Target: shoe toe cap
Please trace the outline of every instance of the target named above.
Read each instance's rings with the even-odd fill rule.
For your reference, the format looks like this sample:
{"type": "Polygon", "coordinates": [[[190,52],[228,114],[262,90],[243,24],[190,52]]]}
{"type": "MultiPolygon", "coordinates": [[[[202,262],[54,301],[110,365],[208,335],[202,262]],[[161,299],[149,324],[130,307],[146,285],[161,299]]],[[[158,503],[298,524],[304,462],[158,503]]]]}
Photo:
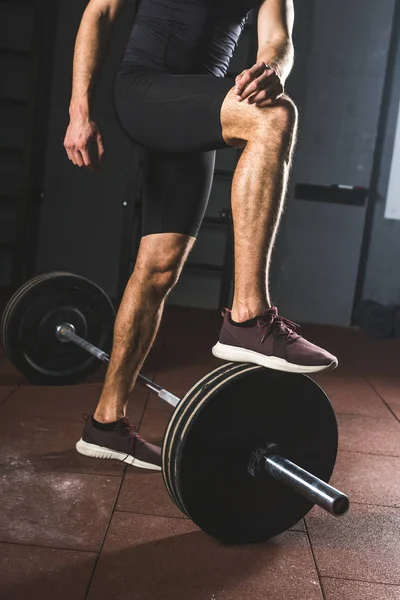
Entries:
{"type": "Polygon", "coordinates": [[[338,363],[337,357],[324,349],[306,340],[302,339],[301,343],[296,345],[296,357],[295,359],[298,364],[321,366],[337,365],[338,363]]]}

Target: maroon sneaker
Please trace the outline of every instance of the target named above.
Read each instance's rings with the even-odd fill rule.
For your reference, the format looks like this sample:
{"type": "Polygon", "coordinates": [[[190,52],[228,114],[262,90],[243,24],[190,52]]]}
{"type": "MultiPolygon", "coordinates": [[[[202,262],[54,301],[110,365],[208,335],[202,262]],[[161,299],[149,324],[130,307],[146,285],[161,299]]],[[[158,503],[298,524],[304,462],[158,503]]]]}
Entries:
{"type": "Polygon", "coordinates": [[[226,309],[224,313],[224,320],[218,342],[212,349],[213,356],[227,361],[254,363],[271,369],[295,373],[311,373],[335,369],[338,364],[337,358],[323,349],[311,343],[296,333],[299,326],[292,322],[279,316],[277,308],[273,307],[268,309],[259,317],[252,319],[244,324],[234,324],[231,319],[231,311],[226,309]]]}
{"type": "Polygon", "coordinates": [[[88,414],[81,439],[76,443],[76,448],[79,453],[90,457],[108,459],[116,459],[134,466],[147,469],[157,470],[161,471],[161,448],[147,442],[138,434],[136,430],[129,422],[129,418],[123,418],[116,422],[115,429],[109,430],[100,429],[94,426],[92,416],[88,414]]]}

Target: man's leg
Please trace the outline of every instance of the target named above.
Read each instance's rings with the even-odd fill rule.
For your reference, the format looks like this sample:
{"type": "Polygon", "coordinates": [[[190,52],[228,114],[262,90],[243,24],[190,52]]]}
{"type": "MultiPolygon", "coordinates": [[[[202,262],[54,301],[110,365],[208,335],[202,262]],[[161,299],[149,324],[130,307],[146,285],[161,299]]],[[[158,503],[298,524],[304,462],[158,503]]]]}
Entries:
{"type": "Polygon", "coordinates": [[[271,305],[268,280],[271,255],[284,203],[297,129],[297,111],[295,105],[288,99],[279,100],[276,105],[265,108],[259,108],[246,102],[238,102],[234,93],[230,92],[223,105],[221,115],[224,139],[231,145],[245,146],[234,174],[232,190],[232,208],[234,227],[235,261],[235,287],[232,314],[233,320],[241,322],[261,314],[267,305],[271,305]]]}
{"type": "Polygon", "coordinates": [[[158,330],[166,298],[178,279],[185,261],[194,243],[195,238],[180,234],[154,234],[142,238],[135,268],[125,290],[115,323],[113,348],[104,386],[94,417],[99,422],[113,422],[125,416],[129,394],[133,387],[137,376],[153,343],[158,330]]]}
{"type": "Polygon", "coordinates": [[[83,454],[100,458],[115,458],[140,467],[159,469],[161,464],[160,448],[150,444],[141,438],[125,417],[129,394],[136,380],[137,375],[152,345],[158,329],[166,297],[177,281],[187,257],[193,246],[206,209],[212,180],[215,158],[215,152],[189,153],[164,153],[152,152],[146,157],[142,209],[143,217],[142,230],[143,234],[134,271],[127,285],[115,322],[113,348],[104,386],[94,416],[87,419],[82,438],[77,445],[77,450],[83,454]]]}
{"type": "Polygon", "coordinates": [[[225,141],[230,145],[244,148],[234,175],[232,190],[232,208],[234,228],[235,287],[232,311],[226,315],[219,343],[213,350],[214,354],[223,359],[255,362],[267,367],[297,372],[313,372],[337,367],[337,359],[324,350],[308,342],[295,333],[295,324],[281,318],[271,304],[269,293],[269,270],[272,251],[282,213],[296,136],[297,124],[297,109],[289,97],[284,97],[275,104],[264,108],[245,102],[239,102],[232,89],[226,96],[221,109],[222,133],[225,141]],[[235,327],[235,323],[247,325],[247,327],[235,327]]]}
{"type": "Polygon", "coordinates": [[[186,258],[195,241],[194,237],[181,234],[168,233],[148,235],[142,238],[135,268],[126,288],[115,322],[113,349],[101,397],[94,415],[87,418],[82,437],[76,444],[76,449],[80,453],[90,457],[120,460],[138,467],[157,470],[161,470],[161,449],[143,440],[125,417],[129,394],[132,389],[138,373],[152,345],[160,323],[166,297],[177,281],[186,258]]]}

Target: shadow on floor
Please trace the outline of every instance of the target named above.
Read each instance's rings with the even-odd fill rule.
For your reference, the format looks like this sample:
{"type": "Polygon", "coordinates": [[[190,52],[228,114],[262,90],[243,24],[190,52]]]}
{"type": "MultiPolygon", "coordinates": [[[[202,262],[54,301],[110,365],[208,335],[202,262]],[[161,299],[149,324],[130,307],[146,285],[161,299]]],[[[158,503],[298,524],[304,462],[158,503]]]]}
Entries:
{"type": "MultiPolygon", "coordinates": [[[[228,553],[227,560],[222,562],[220,545],[210,539],[201,532],[193,532],[146,543],[142,543],[116,551],[104,549],[98,567],[101,574],[95,575],[91,591],[88,596],[89,600],[155,600],[168,598],[198,600],[217,598],[220,590],[233,589],[237,590],[243,585],[245,594],[245,581],[262,568],[262,559],[257,559],[256,546],[252,552],[244,551],[242,547],[233,547],[228,553]]],[[[24,570],[20,564],[13,567],[20,572],[19,581],[14,581],[11,585],[0,584],[1,598],[5,600],[19,600],[27,597],[31,599],[84,600],[82,585],[79,596],[73,594],[78,583],[86,578],[93,565],[93,555],[89,553],[82,553],[80,563],[73,567],[57,567],[57,560],[51,565],[42,565],[40,573],[34,573],[28,564],[24,570]]],[[[43,551],[43,555],[48,554],[49,549],[32,549],[32,553],[43,551]]],[[[9,565],[10,569],[7,579],[12,575],[13,565],[9,565]]],[[[271,552],[271,563],[268,567],[273,567],[273,552],[271,552]]],[[[268,543],[273,549],[274,541],[268,543]]]]}

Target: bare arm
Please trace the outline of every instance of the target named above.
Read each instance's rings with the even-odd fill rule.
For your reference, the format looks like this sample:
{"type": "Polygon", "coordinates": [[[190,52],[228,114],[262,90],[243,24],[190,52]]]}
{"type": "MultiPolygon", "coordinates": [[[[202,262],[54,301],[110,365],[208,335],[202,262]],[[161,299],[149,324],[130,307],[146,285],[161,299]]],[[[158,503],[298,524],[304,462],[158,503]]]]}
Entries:
{"type": "Polygon", "coordinates": [[[247,99],[251,103],[261,107],[275,103],[284,94],[284,84],[292,68],[294,59],[294,50],[292,38],[294,19],[294,9],[293,0],[263,0],[258,13],[257,27],[258,31],[258,48],[256,64],[239,75],[236,79],[236,91],[239,101],[247,99]]]}
{"type": "Polygon", "coordinates": [[[90,0],[82,18],[76,39],[73,66],[72,91],[69,110],[70,122],[65,136],[64,145],[70,160],[77,166],[85,166],[94,170],[101,161],[104,151],[102,138],[99,130],[91,115],[94,91],[97,78],[105,58],[113,24],[125,0],[90,0]]]}
{"type": "Polygon", "coordinates": [[[76,39],[73,66],[73,79],[70,112],[77,111],[86,115],[90,115],[93,94],[97,77],[105,58],[112,27],[119,11],[124,4],[124,0],[91,0],[88,5],[83,15],[76,39]]]}
{"type": "Polygon", "coordinates": [[[257,60],[269,64],[276,70],[283,83],[290,73],[294,60],[294,50],[292,36],[294,21],[294,9],[293,0],[265,0],[259,9],[258,18],[258,47],[257,60]]]}

